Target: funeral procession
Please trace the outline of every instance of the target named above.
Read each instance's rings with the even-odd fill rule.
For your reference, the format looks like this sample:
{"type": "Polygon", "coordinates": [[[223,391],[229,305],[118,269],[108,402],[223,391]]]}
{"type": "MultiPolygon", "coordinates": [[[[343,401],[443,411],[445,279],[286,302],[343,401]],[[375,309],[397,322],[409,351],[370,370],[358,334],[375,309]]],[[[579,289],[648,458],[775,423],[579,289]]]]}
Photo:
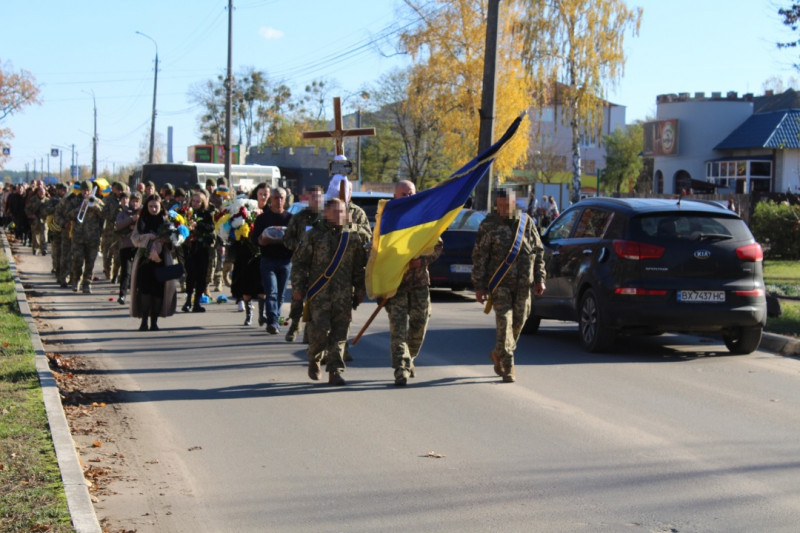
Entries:
{"type": "Polygon", "coordinates": [[[0,532],[109,533],[370,532],[800,532],[800,28],[800,3],[781,0],[769,4],[618,0],[351,0],[347,2],[252,0],[120,3],[112,8],[50,1],[4,6],[0,69],[0,532]]]}

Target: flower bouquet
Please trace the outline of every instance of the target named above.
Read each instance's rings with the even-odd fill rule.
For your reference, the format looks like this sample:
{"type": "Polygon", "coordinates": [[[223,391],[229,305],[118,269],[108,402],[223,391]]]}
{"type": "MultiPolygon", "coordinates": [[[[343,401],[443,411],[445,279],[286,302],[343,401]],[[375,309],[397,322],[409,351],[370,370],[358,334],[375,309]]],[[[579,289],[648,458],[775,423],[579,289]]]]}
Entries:
{"type": "Polygon", "coordinates": [[[220,211],[215,217],[215,230],[222,240],[226,242],[243,241],[248,241],[254,225],[254,222],[259,213],[258,201],[244,198],[237,198],[222,206],[220,211]]]}
{"type": "Polygon", "coordinates": [[[190,234],[186,218],[173,209],[168,212],[168,224],[163,227],[161,237],[168,237],[173,246],[176,247],[180,246],[190,234]]]}

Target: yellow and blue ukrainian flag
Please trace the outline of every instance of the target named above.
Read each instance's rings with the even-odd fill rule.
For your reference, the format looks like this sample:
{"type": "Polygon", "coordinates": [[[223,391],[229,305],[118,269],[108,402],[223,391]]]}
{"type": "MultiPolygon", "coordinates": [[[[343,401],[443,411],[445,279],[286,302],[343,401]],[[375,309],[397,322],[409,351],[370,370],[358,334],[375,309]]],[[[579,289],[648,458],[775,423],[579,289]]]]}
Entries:
{"type": "Polygon", "coordinates": [[[366,269],[367,294],[371,298],[383,299],[394,296],[412,259],[432,252],[441,235],[455,218],[474,189],[483,177],[503,146],[516,133],[524,114],[516,119],[501,138],[489,148],[465,165],[444,182],[432,188],[407,197],[381,201],[378,208],[369,260],[366,269]]]}

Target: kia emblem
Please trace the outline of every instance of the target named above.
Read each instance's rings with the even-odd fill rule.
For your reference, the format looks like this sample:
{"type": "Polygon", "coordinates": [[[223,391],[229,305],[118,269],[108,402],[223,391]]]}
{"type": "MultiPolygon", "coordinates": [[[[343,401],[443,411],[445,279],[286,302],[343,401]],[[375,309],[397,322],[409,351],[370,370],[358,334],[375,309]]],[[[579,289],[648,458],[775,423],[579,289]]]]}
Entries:
{"type": "Polygon", "coordinates": [[[693,254],[693,255],[696,259],[703,260],[710,258],[711,254],[710,250],[702,249],[700,250],[696,250],[693,254]]]}

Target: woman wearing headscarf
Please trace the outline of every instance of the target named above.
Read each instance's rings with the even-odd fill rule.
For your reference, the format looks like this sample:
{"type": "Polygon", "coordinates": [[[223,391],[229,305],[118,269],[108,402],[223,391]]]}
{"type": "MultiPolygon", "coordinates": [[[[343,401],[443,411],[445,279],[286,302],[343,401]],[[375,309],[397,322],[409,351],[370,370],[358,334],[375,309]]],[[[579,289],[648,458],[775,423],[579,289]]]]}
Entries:
{"type": "Polygon", "coordinates": [[[212,216],[208,209],[208,197],[206,192],[202,190],[197,190],[192,193],[190,202],[191,210],[191,220],[187,221],[191,233],[183,247],[184,251],[184,262],[186,270],[186,301],[182,308],[183,312],[204,312],[205,308],[201,307],[201,298],[207,290],[207,275],[209,267],[210,253],[215,242],[214,223],[212,216]],[[194,292],[194,300],[192,305],[192,296],[194,292]]]}
{"type": "MultiPolygon", "coordinates": [[[[258,248],[249,237],[241,240],[234,240],[228,250],[234,255],[231,287],[232,295],[237,299],[241,298],[244,302],[246,314],[244,325],[252,325],[252,298],[257,296],[259,303],[259,313],[258,317],[259,325],[266,323],[265,304],[266,295],[261,282],[260,265],[260,257],[258,248]]],[[[256,216],[260,214],[266,206],[269,195],[269,189],[266,183],[259,183],[249,195],[249,200],[257,200],[256,216]]]]}
{"type": "Polygon", "coordinates": [[[158,317],[168,317],[175,313],[177,292],[174,280],[160,281],[155,274],[158,268],[173,265],[172,246],[169,235],[169,223],[166,212],[162,208],[160,195],[154,193],[146,197],[144,205],[131,237],[134,246],[138,248],[132,271],[131,290],[131,316],[141,318],[140,332],[148,330],[148,317],[150,321],[149,331],[158,331],[158,317]]]}

